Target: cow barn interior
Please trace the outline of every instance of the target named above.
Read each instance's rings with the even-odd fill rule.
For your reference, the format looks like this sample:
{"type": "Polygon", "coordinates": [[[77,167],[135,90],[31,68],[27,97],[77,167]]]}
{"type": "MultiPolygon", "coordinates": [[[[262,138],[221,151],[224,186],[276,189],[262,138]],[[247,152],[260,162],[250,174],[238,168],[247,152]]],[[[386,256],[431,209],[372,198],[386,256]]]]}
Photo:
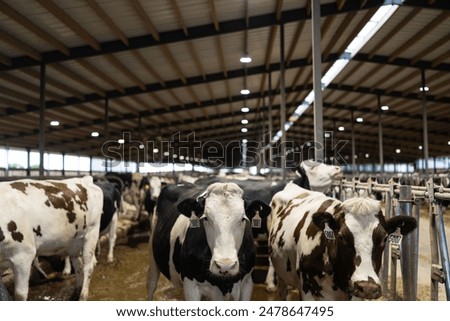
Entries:
{"type": "MultiPolygon", "coordinates": [[[[1,0],[0,6],[0,180],[8,181],[26,177],[39,179],[103,174],[107,172],[148,174],[177,180],[180,175],[195,177],[232,174],[269,179],[295,177],[294,170],[302,161],[313,159],[325,164],[339,166],[344,175],[335,187],[355,189],[364,176],[375,178],[361,187],[366,190],[396,193],[395,184],[412,186],[412,198],[446,211],[440,202],[449,199],[450,129],[450,2],[445,0],[226,0],[150,0],[1,0]]],[[[449,267],[434,257],[434,271],[448,280],[449,267]]],[[[439,257],[448,263],[445,236],[439,232],[439,257]]],[[[449,280],[437,283],[447,291],[446,300],[450,299],[449,280]]],[[[449,226],[444,214],[442,225],[449,226]]],[[[431,299],[443,298],[434,293],[431,299]]]]}

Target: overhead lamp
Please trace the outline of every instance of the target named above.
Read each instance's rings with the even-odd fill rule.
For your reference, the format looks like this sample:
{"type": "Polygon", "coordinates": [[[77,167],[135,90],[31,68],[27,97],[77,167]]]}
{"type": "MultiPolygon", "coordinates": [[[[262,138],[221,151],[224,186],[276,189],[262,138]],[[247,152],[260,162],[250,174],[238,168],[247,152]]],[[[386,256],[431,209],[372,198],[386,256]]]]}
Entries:
{"type": "Polygon", "coordinates": [[[389,110],[389,106],[387,105],[383,105],[382,107],[381,105],[381,110],[385,111],[389,110]]]}
{"type": "Polygon", "coordinates": [[[94,137],[98,137],[99,136],[99,132],[93,131],[95,132],[91,132],[91,136],[94,137]]]}
{"type": "Polygon", "coordinates": [[[356,117],[356,122],[361,123],[363,122],[363,118],[362,117],[358,117],[357,119],[356,117]]]}
{"type": "Polygon", "coordinates": [[[246,119],[242,119],[241,122],[241,124],[245,125],[249,123],[250,122],[246,119]]]}
{"type": "Polygon", "coordinates": [[[367,152],[365,155],[365,158],[369,158],[370,156],[367,152]]]}
{"type": "Polygon", "coordinates": [[[450,139],[448,142],[448,145],[450,145],[450,139]]]}
{"type": "Polygon", "coordinates": [[[241,56],[240,61],[242,63],[249,63],[253,60],[252,59],[248,54],[243,54],[245,55],[241,56]]]}
{"type": "Polygon", "coordinates": [[[398,148],[398,150],[397,148],[395,152],[398,154],[402,153],[401,152],[401,149],[398,148]]]}
{"type": "MultiPolygon", "coordinates": [[[[423,148],[423,146],[421,145],[417,148],[420,150],[424,149],[423,148]]],[[[450,141],[449,144],[450,146],[450,141]]]]}
{"type": "Polygon", "coordinates": [[[241,89],[240,93],[243,95],[247,95],[250,94],[250,90],[246,88],[242,89],[241,89]]]}
{"type": "Polygon", "coordinates": [[[158,148],[154,148],[153,150],[153,154],[154,152],[155,154],[159,152],[159,149],[158,148]]]}
{"type": "Polygon", "coordinates": [[[54,120],[50,122],[51,127],[52,126],[56,126],[54,127],[59,126],[60,122],[59,124],[59,121],[54,120]]]}
{"type": "Polygon", "coordinates": [[[121,138],[122,139],[118,139],[118,143],[120,144],[124,144],[125,142],[125,140],[121,138]]]}
{"type": "Polygon", "coordinates": [[[250,109],[247,107],[242,107],[241,110],[241,112],[245,113],[249,112],[250,109]]]}
{"type": "Polygon", "coordinates": [[[422,87],[424,86],[420,87],[420,91],[422,92],[426,92],[429,91],[429,87],[426,86],[422,87]]]}
{"type": "Polygon", "coordinates": [[[241,132],[246,133],[248,132],[248,129],[246,128],[241,128],[241,132]]]}
{"type": "Polygon", "coordinates": [[[345,129],[343,126],[339,126],[338,129],[340,131],[344,131],[345,129]]]}

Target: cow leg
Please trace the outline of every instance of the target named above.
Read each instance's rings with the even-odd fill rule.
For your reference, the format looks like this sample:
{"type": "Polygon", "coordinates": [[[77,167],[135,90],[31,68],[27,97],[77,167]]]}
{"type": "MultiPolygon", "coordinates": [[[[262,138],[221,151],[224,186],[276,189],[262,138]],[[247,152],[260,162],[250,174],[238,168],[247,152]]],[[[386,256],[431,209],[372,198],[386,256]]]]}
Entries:
{"type": "Polygon", "coordinates": [[[253,290],[253,282],[252,278],[251,273],[249,273],[243,278],[241,288],[239,299],[239,300],[244,301],[250,301],[251,299],[252,294],[253,290]]]}
{"type": "Polygon", "coordinates": [[[116,211],[113,215],[112,219],[109,226],[109,236],[108,234],[109,240],[109,248],[107,257],[107,261],[108,263],[112,263],[114,259],[113,254],[117,236],[117,230],[116,232],[118,220],[118,212],[116,211]]]}
{"type": "MultiPolygon", "coordinates": [[[[158,266],[154,258],[153,244],[153,234],[152,229],[150,229],[149,246],[149,265],[147,273],[147,286],[148,300],[153,300],[153,296],[157,286],[160,275],[160,271],[158,266]]],[[[151,222],[150,226],[156,226],[157,216],[156,214],[151,218],[151,222]]]]}
{"type": "Polygon", "coordinates": [[[30,249],[29,251],[24,251],[15,256],[10,258],[12,264],[12,268],[14,273],[14,280],[15,284],[14,299],[17,301],[23,301],[27,300],[29,288],[29,282],[31,271],[31,267],[36,254],[36,252],[30,249]],[[31,252],[33,253],[26,253],[31,252]]]}
{"type": "MultiPolygon", "coordinates": [[[[196,280],[190,280],[186,277],[183,281],[183,285],[184,295],[186,301],[200,301],[202,297],[200,289],[196,280]]],[[[212,300],[216,300],[218,299],[212,298],[212,300]]]]}
{"type": "Polygon", "coordinates": [[[147,286],[148,300],[153,300],[153,296],[157,286],[160,274],[160,271],[154,257],[152,242],[152,237],[150,237],[150,242],[149,265],[147,273],[147,286]]]}
{"type": "Polygon", "coordinates": [[[276,291],[277,287],[275,283],[276,275],[275,270],[273,266],[272,262],[269,257],[269,266],[265,281],[266,289],[267,292],[272,293],[276,291]]]}
{"type": "Polygon", "coordinates": [[[72,266],[71,265],[70,257],[68,256],[65,257],[65,262],[63,271],[63,275],[66,276],[70,275],[71,273],[72,266]]]}
{"type": "Polygon", "coordinates": [[[279,293],[280,297],[280,299],[286,301],[287,297],[288,289],[287,290],[287,285],[282,278],[278,277],[277,277],[279,293]]]}
{"type": "Polygon", "coordinates": [[[85,238],[83,246],[82,256],[83,264],[83,274],[82,272],[83,277],[80,296],[79,300],[83,301],[87,300],[89,292],[89,286],[94,268],[96,264],[95,250],[99,239],[99,232],[98,227],[87,232],[85,238]]]}
{"type": "Polygon", "coordinates": [[[77,256],[70,256],[70,261],[74,269],[76,284],[75,290],[73,294],[71,299],[76,300],[78,300],[80,296],[81,291],[83,282],[83,278],[82,261],[81,257],[77,256]]]}

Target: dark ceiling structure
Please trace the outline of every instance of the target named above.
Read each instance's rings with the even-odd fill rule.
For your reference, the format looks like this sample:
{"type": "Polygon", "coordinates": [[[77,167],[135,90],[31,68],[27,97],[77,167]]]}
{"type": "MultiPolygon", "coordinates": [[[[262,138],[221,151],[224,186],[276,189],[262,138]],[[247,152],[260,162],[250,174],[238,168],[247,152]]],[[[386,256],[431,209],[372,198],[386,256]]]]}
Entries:
{"type": "MultiPolygon", "coordinates": [[[[118,151],[117,140],[125,137],[125,157],[130,160],[162,160],[164,146],[174,147],[177,154],[201,158],[218,156],[210,147],[222,147],[224,151],[232,150],[245,137],[253,151],[266,144],[280,128],[281,95],[280,84],[281,55],[280,44],[284,44],[286,118],[290,116],[313,88],[311,17],[311,2],[306,0],[191,0],[82,0],[74,1],[52,0],[1,0],[0,5],[0,145],[38,150],[40,129],[44,127],[45,151],[101,157],[118,151]],[[246,52],[253,58],[250,64],[243,64],[238,60],[246,52]],[[247,96],[240,93],[244,85],[251,91],[247,96]],[[245,105],[250,109],[246,114],[240,110],[245,105]],[[59,126],[51,126],[50,121],[59,121],[59,126]],[[98,138],[90,135],[95,131],[99,133],[98,138]]],[[[372,38],[361,49],[323,92],[323,128],[333,136],[326,149],[349,159],[353,140],[359,163],[379,163],[379,135],[381,122],[385,162],[412,162],[423,157],[424,132],[427,138],[429,157],[450,156],[450,2],[443,0],[406,0],[372,38]],[[426,93],[419,90],[423,83],[430,89],[426,93]],[[389,105],[389,110],[380,112],[380,105],[389,105]]],[[[384,1],[364,0],[321,1],[321,32],[322,74],[326,73],[384,1]]],[[[286,140],[293,143],[293,151],[314,139],[313,106],[309,107],[286,133],[286,140]]]]}

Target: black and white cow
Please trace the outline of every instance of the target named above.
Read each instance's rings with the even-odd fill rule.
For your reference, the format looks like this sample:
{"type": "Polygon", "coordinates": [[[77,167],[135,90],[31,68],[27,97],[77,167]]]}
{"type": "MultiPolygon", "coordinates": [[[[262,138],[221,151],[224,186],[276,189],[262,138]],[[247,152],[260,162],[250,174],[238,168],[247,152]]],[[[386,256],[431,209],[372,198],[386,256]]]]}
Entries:
{"type": "Polygon", "coordinates": [[[270,207],[261,201],[255,200],[248,204],[244,201],[242,188],[233,183],[215,183],[206,187],[191,184],[175,185],[167,185],[161,192],[153,219],[150,243],[150,261],[147,278],[148,298],[152,300],[161,271],[176,287],[183,287],[186,300],[199,300],[203,298],[214,300],[250,300],[253,288],[253,283],[251,274],[256,258],[254,241],[252,236],[250,220],[257,214],[261,217],[267,216],[270,212],[270,207]]]}
{"type": "Polygon", "coordinates": [[[143,208],[145,195],[145,191],[149,185],[149,180],[147,176],[141,173],[127,173],[107,172],[104,177],[106,179],[111,182],[116,182],[120,181],[122,186],[122,194],[124,203],[124,207],[130,207],[130,206],[134,208],[131,219],[139,222],[141,211],[143,208]]]}
{"type": "Polygon", "coordinates": [[[152,176],[149,180],[149,184],[148,188],[145,189],[145,192],[144,207],[150,217],[152,215],[156,204],[156,202],[161,192],[162,184],[162,182],[160,178],[156,176],[152,176]]]}
{"type": "MultiPolygon", "coordinates": [[[[107,235],[109,244],[108,252],[107,257],[107,262],[111,263],[114,259],[114,250],[115,244],[117,237],[117,226],[119,217],[119,209],[121,205],[122,199],[121,192],[118,185],[114,183],[98,181],[99,182],[94,183],[101,188],[103,192],[103,210],[101,218],[100,227],[100,235],[107,235]]],[[[97,252],[100,253],[100,241],[97,247],[97,252]]]]}
{"type": "Polygon", "coordinates": [[[343,202],[326,196],[322,193],[310,191],[293,184],[288,184],[285,189],[274,196],[271,203],[272,211],[272,223],[269,233],[270,256],[278,278],[281,299],[286,299],[288,285],[298,289],[302,300],[347,300],[353,297],[364,299],[377,299],[382,295],[378,273],[380,269],[383,251],[388,234],[393,233],[399,227],[403,236],[416,228],[416,221],[413,217],[397,216],[385,221],[379,202],[368,197],[350,199],[343,202]]]}
{"type": "Polygon", "coordinates": [[[5,264],[13,269],[15,281],[14,300],[26,300],[28,295],[28,285],[32,263],[37,256],[50,256],[55,255],[70,256],[76,275],[76,284],[75,297],[85,301],[88,297],[90,280],[96,262],[95,255],[95,249],[99,236],[99,230],[103,201],[103,191],[93,183],[93,177],[87,176],[82,178],[74,178],[63,180],[38,180],[26,179],[0,183],[0,265],[5,264]]]}

